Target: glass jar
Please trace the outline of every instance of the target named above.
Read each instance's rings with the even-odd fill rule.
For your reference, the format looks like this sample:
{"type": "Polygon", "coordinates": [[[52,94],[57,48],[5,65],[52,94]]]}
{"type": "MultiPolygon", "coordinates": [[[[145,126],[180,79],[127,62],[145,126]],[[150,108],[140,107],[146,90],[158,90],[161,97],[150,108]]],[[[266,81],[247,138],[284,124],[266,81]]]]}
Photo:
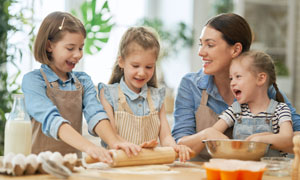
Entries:
{"type": "Polygon", "coordinates": [[[11,152],[17,154],[17,153],[21,153],[25,155],[27,155],[31,154],[31,142],[32,134],[31,123],[30,118],[25,109],[24,95],[22,94],[14,94],[13,97],[14,99],[13,106],[5,125],[5,130],[4,151],[4,155],[5,155],[11,152]]]}

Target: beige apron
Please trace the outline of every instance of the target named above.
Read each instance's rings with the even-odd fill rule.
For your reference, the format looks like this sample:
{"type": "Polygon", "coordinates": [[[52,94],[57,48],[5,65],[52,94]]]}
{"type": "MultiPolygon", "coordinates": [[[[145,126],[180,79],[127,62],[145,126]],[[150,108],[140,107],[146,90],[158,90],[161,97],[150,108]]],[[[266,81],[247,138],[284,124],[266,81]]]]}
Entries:
{"type": "MultiPolygon", "coordinates": [[[[59,89],[58,82],[52,82],[51,86],[44,72],[40,69],[42,75],[45,81],[47,86],[46,93],[48,97],[57,107],[62,117],[67,120],[70,121],[71,125],[77,132],[81,134],[82,124],[82,99],[83,89],[78,79],[75,76],[75,85],[77,90],[73,91],[64,91],[59,89]]],[[[41,127],[41,123],[33,119],[32,120],[32,153],[38,154],[43,151],[51,151],[53,152],[58,151],[63,155],[69,153],[77,153],[78,156],[81,157],[81,152],[67,144],[62,141],[55,140],[55,139],[47,136],[42,132],[41,127]]]]}
{"type": "MultiPolygon", "coordinates": [[[[200,104],[197,110],[195,115],[196,119],[196,131],[199,132],[204,129],[211,127],[218,121],[218,116],[211,108],[207,106],[208,96],[208,95],[206,92],[206,90],[202,90],[202,95],[200,104]]],[[[205,147],[196,158],[195,158],[192,160],[208,161],[211,157],[208,153],[205,147]]],[[[230,128],[226,130],[224,134],[228,136],[230,138],[232,138],[232,128],[230,128]]]]}
{"type": "Polygon", "coordinates": [[[140,116],[135,116],[127,103],[126,98],[119,85],[118,90],[119,99],[118,102],[118,109],[115,113],[115,123],[118,134],[126,140],[133,143],[138,145],[146,141],[157,139],[159,135],[160,129],[160,121],[158,111],[156,111],[151,97],[150,88],[148,88],[147,95],[147,100],[149,107],[150,111],[150,115],[140,116]]]}

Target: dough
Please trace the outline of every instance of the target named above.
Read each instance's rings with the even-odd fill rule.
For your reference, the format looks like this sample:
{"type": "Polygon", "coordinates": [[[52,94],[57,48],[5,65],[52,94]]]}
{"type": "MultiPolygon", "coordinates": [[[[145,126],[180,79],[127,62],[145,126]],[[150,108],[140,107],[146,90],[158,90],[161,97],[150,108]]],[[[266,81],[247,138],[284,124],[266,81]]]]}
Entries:
{"type": "Polygon", "coordinates": [[[113,169],[128,171],[135,172],[152,171],[169,171],[172,169],[167,165],[144,165],[142,166],[133,166],[123,167],[115,168],[113,169]]]}

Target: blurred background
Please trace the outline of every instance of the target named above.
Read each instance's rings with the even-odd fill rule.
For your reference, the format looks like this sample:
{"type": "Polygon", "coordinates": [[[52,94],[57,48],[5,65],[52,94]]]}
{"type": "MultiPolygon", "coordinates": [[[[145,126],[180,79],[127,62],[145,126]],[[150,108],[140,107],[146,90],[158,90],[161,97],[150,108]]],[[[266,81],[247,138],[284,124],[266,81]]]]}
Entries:
{"type": "Polygon", "coordinates": [[[54,11],[66,11],[71,13],[82,20],[88,32],[84,52],[84,57],[74,70],[85,71],[90,75],[95,85],[101,82],[107,83],[111,73],[112,66],[115,61],[118,49],[118,45],[121,37],[128,27],[140,25],[146,25],[151,26],[159,32],[162,44],[162,54],[158,63],[158,73],[160,84],[167,87],[166,107],[171,125],[174,97],[181,78],[186,73],[199,71],[202,66],[198,51],[199,37],[203,26],[210,17],[226,12],[233,12],[239,14],[245,18],[251,26],[254,36],[253,49],[262,50],[270,54],[275,61],[277,73],[277,80],[279,87],[289,98],[296,109],[300,109],[300,71],[296,71],[300,68],[300,0],[184,0],[60,0],[0,0],[0,119],[0,144],[3,144],[3,137],[5,117],[10,111],[12,100],[12,93],[21,92],[20,85],[24,74],[40,67],[39,63],[34,60],[32,49],[33,42],[41,22],[48,14],[54,11]]]}

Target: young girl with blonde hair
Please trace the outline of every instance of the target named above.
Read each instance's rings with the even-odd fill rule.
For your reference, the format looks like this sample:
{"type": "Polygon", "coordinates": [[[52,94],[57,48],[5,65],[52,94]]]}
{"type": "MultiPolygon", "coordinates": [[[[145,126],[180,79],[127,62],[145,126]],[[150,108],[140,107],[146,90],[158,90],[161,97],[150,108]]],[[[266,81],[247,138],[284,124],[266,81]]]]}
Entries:
{"type": "Polygon", "coordinates": [[[267,154],[267,156],[281,156],[280,151],[291,152],[292,141],[293,135],[291,112],[288,106],[284,101],[284,99],[277,86],[276,81],[275,67],[271,57],[265,53],[257,51],[249,51],[242,54],[232,61],[230,68],[230,85],[232,92],[237,100],[226,110],[219,116],[220,119],[214,124],[212,128],[204,133],[206,138],[210,140],[210,134],[220,132],[224,133],[226,129],[233,126],[233,139],[242,139],[267,143],[272,144],[271,148],[267,154]],[[276,100],[270,99],[268,95],[268,89],[272,84],[276,91],[276,100]]]}
{"type": "Polygon", "coordinates": [[[156,73],[156,62],[158,58],[160,50],[160,46],[157,35],[154,30],[144,27],[132,27],[126,31],[121,40],[118,54],[108,86],[99,82],[98,88],[100,93],[100,99],[111,121],[113,127],[118,134],[127,141],[134,143],[143,147],[155,147],[157,144],[157,138],[159,137],[161,146],[169,146],[173,147],[175,151],[179,153],[179,157],[182,162],[190,159],[190,155],[191,149],[184,145],[177,145],[171,135],[163,102],[165,94],[165,88],[157,88],[156,73]]]}

